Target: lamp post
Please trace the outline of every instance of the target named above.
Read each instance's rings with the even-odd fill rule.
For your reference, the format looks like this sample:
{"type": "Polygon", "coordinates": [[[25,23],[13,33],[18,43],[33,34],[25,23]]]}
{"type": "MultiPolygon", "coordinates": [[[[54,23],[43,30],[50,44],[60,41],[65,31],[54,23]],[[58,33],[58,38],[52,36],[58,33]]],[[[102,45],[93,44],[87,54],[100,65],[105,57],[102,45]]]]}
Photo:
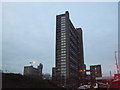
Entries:
{"type": "Polygon", "coordinates": [[[34,61],[30,62],[29,62],[32,67],[33,65],[33,64],[37,63],[34,61]]]}

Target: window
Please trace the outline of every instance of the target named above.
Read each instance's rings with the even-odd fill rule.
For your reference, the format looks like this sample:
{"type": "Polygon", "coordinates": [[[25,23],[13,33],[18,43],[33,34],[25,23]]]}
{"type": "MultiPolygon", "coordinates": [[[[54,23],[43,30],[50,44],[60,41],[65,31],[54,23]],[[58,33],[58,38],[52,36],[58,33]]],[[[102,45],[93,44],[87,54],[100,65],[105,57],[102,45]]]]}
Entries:
{"type": "Polygon", "coordinates": [[[65,27],[62,27],[60,28],[65,30],[65,27]]]}
{"type": "Polygon", "coordinates": [[[60,69],[63,71],[67,70],[66,69],[65,67],[60,69]]]}
{"type": "Polygon", "coordinates": [[[61,48],[61,51],[66,50],[66,48],[61,48]]]}
{"type": "Polygon", "coordinates": [[[65,16],[62,16],[61,19],[65,19],[65,16]]]}
{"type": "Polygon", "coordinates": [[[65,65],[61,65],[61,68],[65,68],[67,66],[65,65]]]}
{"type": "Polygon", "coordinates": [[[60,41],[63,43],[65,43],[65,40],[60,41]]]}
{"type": "Polygon", "coordinates": [[[61,23],[61,26],[65,26],[65,23],[61,23]]]}
{"type": "Polygon", "coordinates": [[[65,18],[63,18],[62,17],[61,22],[65,22],[65,18]]]}
{"type": "Polygon", "coordinates": [[[65,28],[61,28],[61,32],[65,32],[65,28]]]}
{"type": "Polygon", "coordinates": [[[61,56],[66,56],[66,53],[61,53],[61,56]]]}
{"type": "Polygon", "coordinates": [[[61,51],[61,53],[66,53],[66,51],[61,51]]]}
{"type": "Polygon", "coordinates": [[[61,73],[66,73],[66,71],[61,71],[61,73]]]}
{"type": "Polygon", "coordinates": [[[65,38],[65,35],[62,35],[61,38],[65,38]]]}
{"type": "Polygon", "coordinates": [[[61,61],[66,61],[65,57],[63,57],[65,58],[61,57],[61,61]]]}
{"type": "Polygon", "coordinates": [[[62,43],[60,44],[65,46],[66,44],[67,43],[62,43]]]}
{"type": "Polygon", "coordinates": [[[61,48],[65,48],[67,46],[63,45],[65,46],[61,46],[61,48]]]}
{"type": "Polygon", "coordinates": [[[61,51],[61,53],[66,53],[66,51],[61,51]]]}
{"type": "Polygon", "coordinates": [[[66,73],[61,73],[61,77],[62,76],[66,77],[66,73]]]}
{"type": "Polygon", "coordinates": [[[65,34],[63,33],[64,34],[60,34],[62,35],[61,38],[65,38],[65,34]]]}
{"type": "Polygon", "coordinates": [[[63,39],[66,37],[62,37],[61,39],[61,43],[63,40],[63,42],[67,40],[63,39]]]}
{"type": "Polygon", "coordinates": [[[62,64],[66,64],[66,62],[64,61],[62,62],[60,63],[62,64]]]}
{"type": "Polygon", "coordinates": [[[61,33],[61,35],[65,35],[65,33],[61,33]]]}
{"type": "Polygon", "coordinates": [[[61,25],[65,25],[65,20],[61,20],[61,25]]]}
{"type": "Polygon", "coordinates": [[[61,28],[65,28],[65,25],[62,25],[61,28]]]}

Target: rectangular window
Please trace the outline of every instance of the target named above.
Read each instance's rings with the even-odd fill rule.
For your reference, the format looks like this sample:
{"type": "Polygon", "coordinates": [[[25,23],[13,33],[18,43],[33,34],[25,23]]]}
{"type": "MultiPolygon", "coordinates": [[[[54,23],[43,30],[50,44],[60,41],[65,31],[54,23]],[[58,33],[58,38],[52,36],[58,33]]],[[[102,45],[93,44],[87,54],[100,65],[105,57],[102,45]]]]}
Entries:
{"type": "Polygon", "coordinates": [[[64,46],[61,46],[61,48],[66,48],[65,44],[64,46]]]}
{"type": "Polygon", "coordinates": [[[65,67],[60,69],[63,71],[66,71],[66,68],[65,67]]]}
{"type": "MultiPolygon", "coordinates": [[[[64,43],[61,43],[61,45],[66,45],[66,42],[62,42],[64,43]]],[[[65,41],[64,39],[63,41],[65,41]]]]}
{"type": "Polygon", "coordinates": [[[65,16],[62,16],[61,19],[65,19],[65,16]]]}
{"type": "Polygon", "coordinates": [[[66,50],[66,48],[61,48],[61,51],[66,50]]]}
{"type": "Polygon", "coordinates": [[[65,26],[65,23],[61,23],[61,26],[65,26]]]}
{"type": "Polygon", "coordinates": [[[61,53],[65,53],[67,51],[61,51],[61,53]]]}
{"type": "Polygon", "coordinates": [[[64,27],[62,24],[61,28],[65,28],[65,24],[64,27]]]}
{"type": "Polygon", "coordinates": [[[61,53],[61,56],[66,56],[66,53],[62,54],[64,53],[61,53]]]}
{"type": "Polygon", "coordinates": [[[65,33],[61,33],[61,35],[65,35],[65,33]]]}
{"type": "Polygon", "coordinates": [[[67,72],[65,71],[61,71],[62,74],[65,74],[67,72]]]}
{"type": "Polygon", "coordinates": [[[61,61],[66,61],[66,59],[61,57],[61,61]]]}
{"type": "Polygon", "coordinates": [[[63,61],[62,63],[61,61],[61,64],[65,64],[67,63],[63,61]]]}
{"type": "Polygon", "coordinates": [[[65,65],[61,65],[61,68],[65,68],[67,66],[65,65]]]}
{"type": "Polygon", "coordinates": [[[66,51],[61,51],[61,53],[66,53],[66,51]]]}
{"type": "Polygon", "coordinates": [[[61,32],[65,32],[65,28],[61,28],[61,32]]]}
{"type": "Polygon", "coordinates": [[[64,33],[61,37],[61,39],[66,39],[65,35],[64,33]]]}
{"type": "Polygon", "coordinates": [[[61,73],[61,76],[64,76],[64,79],[66,77],[66,73],[61,73]]]}
{"type": "Polygon", "coordinates": [[[67,41],[63,40],[60,42],[64,43],[67,41]]]}
{"type": "MultiPolygon", "coordinates": [[[[63,38],[61,38],[61,41],[65,41],[65,39],[63,38]]],[[[62,43],[61,42],[61,44],[62,44],[62,43]]]]}

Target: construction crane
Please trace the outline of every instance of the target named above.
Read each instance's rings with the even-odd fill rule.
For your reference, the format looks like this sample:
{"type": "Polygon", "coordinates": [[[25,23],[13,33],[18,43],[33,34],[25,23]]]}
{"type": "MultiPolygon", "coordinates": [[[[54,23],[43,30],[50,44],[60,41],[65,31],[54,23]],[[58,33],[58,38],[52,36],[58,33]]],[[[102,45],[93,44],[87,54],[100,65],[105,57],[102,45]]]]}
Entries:
{"type": "Polygon", "coordinates": [[[119,68],[118,64],[117,57],[116,55],[117,51],[115,51],[115,58],[116,62],[117,74],[119,74],[119,68]]]}

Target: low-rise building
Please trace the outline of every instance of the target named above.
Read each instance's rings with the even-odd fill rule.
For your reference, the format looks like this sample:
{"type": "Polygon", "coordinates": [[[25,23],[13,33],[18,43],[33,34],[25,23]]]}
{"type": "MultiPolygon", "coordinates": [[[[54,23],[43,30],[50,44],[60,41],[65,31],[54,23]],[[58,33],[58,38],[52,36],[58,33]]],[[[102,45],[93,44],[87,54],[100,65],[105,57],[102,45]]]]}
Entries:
{"type": "Polygon", "coordinates": [[[24,75],[32,77],[41,78],[42,76],[42,71],[43,65],[40,63],[38,67],[36,68],[31,65],[32,66],[24,66],[24,75]]]}
{"type": "Polygon", "coordinates": [[[94,65],[90,66],[90,68],[91,76],[96,77],[102,77],[102,72],[101,65],[94,65]]]}

